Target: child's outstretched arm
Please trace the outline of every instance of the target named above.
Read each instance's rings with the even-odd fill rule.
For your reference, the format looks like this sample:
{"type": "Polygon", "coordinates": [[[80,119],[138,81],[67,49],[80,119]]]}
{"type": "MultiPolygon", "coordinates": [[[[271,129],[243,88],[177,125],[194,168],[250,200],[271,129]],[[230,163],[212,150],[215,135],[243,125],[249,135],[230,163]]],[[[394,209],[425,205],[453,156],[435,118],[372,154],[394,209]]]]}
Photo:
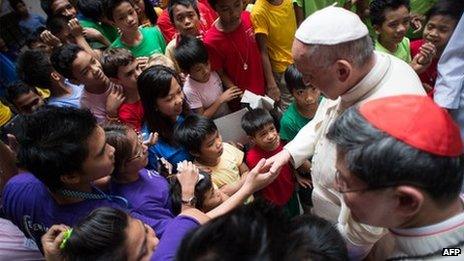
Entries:
{"type": "Polygon", "coordinates": [[[265,159],[261,159],[257,165],[247,174],[243,186],[234,194],[223,203],[217,207],[210,211],[205,214],[211,218],[214,218],[222,215],[228,212],[236,207],[240,205],[250,196],[255,192],[263,188],[271,183],[279,174],[272,174],[265,171],[264,167],[265,159]]]}
{"type": "Polygon", "coordinates": [[[74,36],[76,40],[76,44],[80,46],[82,48],[93,57],[99,61],[101,57],[101,53],[96,51],[91,48],[87,41],[84,37],[84,30],[77,19],[78,18],[73,18],[68,22],[68,26],[70,30],[72,35],[74,36]]]}
{"type": "Polygon", "coordinates": [[[264,34],[260,33],[255,35],[261,55],[261,57],[263,64],[264,73],[266,81],[266,94],[276,102],[280,101],[280,91],[279,87],[278,87],[273,74],[272,69],[271,63],[269,57],[267,45],[267,36],[264,34]]]}

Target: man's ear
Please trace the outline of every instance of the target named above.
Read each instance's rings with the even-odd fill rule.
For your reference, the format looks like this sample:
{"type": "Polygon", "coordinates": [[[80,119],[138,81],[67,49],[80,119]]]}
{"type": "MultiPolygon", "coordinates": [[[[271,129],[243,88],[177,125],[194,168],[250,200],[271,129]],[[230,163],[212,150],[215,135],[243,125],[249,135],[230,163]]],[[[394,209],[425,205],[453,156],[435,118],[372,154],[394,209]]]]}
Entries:
{"type": "Polygon", "coordinates": [[[73,185],[78,184],[81,180],[80,176],[77,174],[73,172],[74,173],[62,175],[60,177],[61,182],[64,184],[69,185],[73,185]]]}
{"type": "Polygon", "coordinates": [[[57,82],[61,81],[62,77],[61,74],[57,73],[59,72],[54,71],[50,73],[51,80],[52,78],[53,80],[53,81],[57,82]]]}
{"type": "Polygon", "coordinates": [[[397,201],[396,212],[400,215],[404,217],[410,217],[416,215],[421,209],[424,203],[424,196],[422,192],[418,189],[412,186],[408,186],[404,185],[405,186],[398,186],[395,190],[395,196],[397,201]]]}
{"type": "Polygon", "coordinates": [[[336,75],[339,81],[344,82],[348,79],[352,71],[352,66],[348,61],[344,60],[337,60],[336,63],[336,75]]]}

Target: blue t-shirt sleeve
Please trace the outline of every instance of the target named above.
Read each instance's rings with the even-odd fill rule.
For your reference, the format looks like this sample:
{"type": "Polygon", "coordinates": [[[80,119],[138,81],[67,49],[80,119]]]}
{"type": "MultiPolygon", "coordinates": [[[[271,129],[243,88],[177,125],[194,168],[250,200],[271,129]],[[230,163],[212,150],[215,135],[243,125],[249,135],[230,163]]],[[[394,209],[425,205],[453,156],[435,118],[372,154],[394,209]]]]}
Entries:
{"type": "Polygon", "coordinates": [[[160,242],[153,255],[151,259],[153,261],[161,261],[174,260],[178,249],[185,235],[194,229],[200,226],[199,222],[192,218],[187,216],[179,215],[168,224],[165,230],[165,235],[161,238],[160,242]]]}

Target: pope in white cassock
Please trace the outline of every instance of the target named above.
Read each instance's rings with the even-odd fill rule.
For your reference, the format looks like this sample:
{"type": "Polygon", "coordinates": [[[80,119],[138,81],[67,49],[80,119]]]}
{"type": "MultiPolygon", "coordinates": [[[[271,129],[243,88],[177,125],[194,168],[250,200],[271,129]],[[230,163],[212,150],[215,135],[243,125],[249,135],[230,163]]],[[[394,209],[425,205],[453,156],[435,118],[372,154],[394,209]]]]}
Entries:
{"type": "MultiPolygon", "coordinates": [[[[335,190],[334,186],[336,157],[336,148],[325,136],[330,126],[339,115],[348,108],[376,98],[405,94],[426,95],[417,75],[408,64],[388,54],[375,52],[367,28],[356,14],[339,7],[327,7],[308,17],[301,25],[296,33],[292,52],[296,66],[302,74],[304,82],[320,90],[327,99],[323,99],[314,117],[282,151],[266,161],[266,165],[270,167],[270,172],[277,172],[286,162],[291,161],[296,169],[304,160],[312,156],[312,165],[311,170],[314,188],[313,193],[314,214],[318,215],[334,222],[338,222],[338,227],[348,243],[348,249],[352,259],[360,259],[366,256],[375,242],[384,236],[387,230],[358,223],[351,218],[349,210],[343,202],[341,194],[335,190]]],[[[352,135],[356,135],[355,129],[352,135]]]]}

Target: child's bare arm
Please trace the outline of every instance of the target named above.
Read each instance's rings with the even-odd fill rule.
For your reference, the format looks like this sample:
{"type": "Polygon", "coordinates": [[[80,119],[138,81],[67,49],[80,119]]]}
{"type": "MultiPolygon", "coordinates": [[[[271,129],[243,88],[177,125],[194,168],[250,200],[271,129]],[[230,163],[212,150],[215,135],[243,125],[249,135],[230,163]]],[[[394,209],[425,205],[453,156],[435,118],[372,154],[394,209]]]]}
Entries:
{"type": "Polygon", "coordinates": [[[304,15],[304,11],[303,11],[302,7],[298,6],[298,4],[297,3],[293,3],[295,15],[297,23],[298,28],[304,20],[305,19],[304,15]]]}
{"type": "Polygon", "coordinates": [[[220,190],[223,193],[229,196],[231,196],[237,192],[242,186],[244,181],[245,180],[241,178],[241,179],[231,184],[228,184],[221,187],[220,190]]]}
{"type": "Polygon", "coordinates": [[[267,87],[266,88],[266,94],[275,101],[278,102],[280,99],[280,90],[278,87],[273,74],[270,60],[269,58],[268,49],[266,45],[267,41],[267,36],[261,33],[255,35],[261,55],[261,57],[263,64],[264,73],[267,87]]]}
{"type": "Polygon", "coordinates": [[[232,81],[222,69],[220,69],[216,71],[218,74],[222,82],[225,89],[228,89],[236,85],[232,82],[232,81]]]}
{"type": "Polygon", "coordinates": [[[70,30],[72,35],[75,37],[76,43],[78,45],[93,57],[98,60],[100,60],[100,54],[99,52],[95,52],[90,46],[84,37],[84,30],[77,19],[78,18],[73,18],[68,22],[68,26],[70,30]]]}
{"type": "Polygon", "coordinates": [[[222,104],[232,100],[239,97],[242,93],[242,92],[238,87],[234,86],[225,91],[214,103],[207,108],[202,107],[197,109],[192,110],[196,113],[201,114],[206,117],[211,118],[212,118],[214,114],[215,114],[222,104]]]}

